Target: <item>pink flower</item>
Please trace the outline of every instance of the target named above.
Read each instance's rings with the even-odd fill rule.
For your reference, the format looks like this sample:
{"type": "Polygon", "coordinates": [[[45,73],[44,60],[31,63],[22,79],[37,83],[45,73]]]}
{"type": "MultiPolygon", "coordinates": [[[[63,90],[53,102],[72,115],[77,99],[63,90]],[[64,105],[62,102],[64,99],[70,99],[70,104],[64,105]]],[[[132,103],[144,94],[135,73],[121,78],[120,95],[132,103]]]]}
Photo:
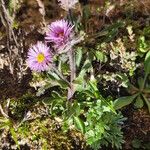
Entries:
{"type": "Polygon", "coordinates": [[[76,3],[78,3],[78,0],[58,0],[58,3],[59,1],[61,6],[64,10],[68,11],[70,9],[75,7],[76,3]]]}
{"type": "Polygon", "coordinates": [[[43,43],[41,42],[37,42],[37,44],[32,46],[32,48],[30,48],[28,53],[27,64],[31,70],[39,72],[44,71],[49,69],[49,65],[50,65],[52,61],[52,57],[49,47],[43,43]]]}
{"type": "Polygon", "coordinates": [[[54,22],[50,23],[52,24],[47,27],[49,28],[45,38],[46,42],[52,42],[57,46],[55,47],[59,47],[67,43],[70,39],[73,33],[73,25],[67,21],[63,19],[64,20],[58,20],[54,22]]]}

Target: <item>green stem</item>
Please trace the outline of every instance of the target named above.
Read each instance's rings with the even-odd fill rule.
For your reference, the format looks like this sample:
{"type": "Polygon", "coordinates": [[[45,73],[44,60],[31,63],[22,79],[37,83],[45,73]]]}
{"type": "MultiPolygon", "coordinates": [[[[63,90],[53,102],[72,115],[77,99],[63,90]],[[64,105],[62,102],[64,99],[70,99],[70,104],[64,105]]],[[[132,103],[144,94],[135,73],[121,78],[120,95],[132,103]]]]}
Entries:
{"type": "Polygon", "coordinates": [[[70,76],[70,84],[71,88],[69,89],[68,90],[68,99],[69,99],[73,96],[74,92],[73,81],[76,77],[76,67],[74,53],[72,49],[71,48],[68,52],[69,61],[70,69],[70,73],[71,71],[70,76]]]}
{"type": "Polygon", "coordinates": [[[71,74],[70,80],[71,84],[72,82],[75,78],[76,76],[76,70],[75,61],[74,54],[72,49],[71,48],[68,52],[69,62],[71,74]]]}

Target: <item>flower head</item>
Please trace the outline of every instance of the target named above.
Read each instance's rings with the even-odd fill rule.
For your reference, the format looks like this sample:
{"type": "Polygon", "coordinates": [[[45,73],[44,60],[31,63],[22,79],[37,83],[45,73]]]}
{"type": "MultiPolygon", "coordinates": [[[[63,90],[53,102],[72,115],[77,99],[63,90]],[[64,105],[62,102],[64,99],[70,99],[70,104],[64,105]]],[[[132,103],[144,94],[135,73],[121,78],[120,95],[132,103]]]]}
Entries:
{"type": "Polygon", "coordinates": [[[48,70],[49,66],[49,65],[52,61],[52,56],[49,48],[48,46],[41,42],[37,42],[37,44],[32,46],[33,47],[29,49],[27,61],[27,65],[29,66],[31,70],[39,72],[43,71],[48,70]]]}
{"type": "Polygon", "coordinates": [[[58,47],[59,47],[65,44],[70,40],[71,36],[73,33],[73,26],[67,21],[63,19],[64,20],[58,20],[54,22],[50,23],[52,24],[48,26],[48,32],[46,34],[45,40],[48,42],[52,42],[58,47]]]}
{"type": "Polygon", "coordinates": [[[78,3],[78,0],[58,0],[58,3],[59,1],[61,6],[64,10],[68,11],[70,9],[75,7],[76,3],[78,3]]]}

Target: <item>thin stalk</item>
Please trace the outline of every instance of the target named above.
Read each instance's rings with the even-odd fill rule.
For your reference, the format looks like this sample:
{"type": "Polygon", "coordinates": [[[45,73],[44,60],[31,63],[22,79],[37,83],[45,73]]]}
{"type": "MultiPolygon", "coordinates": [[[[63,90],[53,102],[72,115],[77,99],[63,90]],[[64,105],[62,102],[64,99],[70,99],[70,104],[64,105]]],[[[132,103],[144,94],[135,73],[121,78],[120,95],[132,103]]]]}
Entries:
{"type": "Polygon", "coordinates": [[[70,76],[70,82],[71,88],[68,88],[68,99],[71,99],[74,93],[74,90],[73,81],[76,77],[76,70],[75,59],[74,54],[72,49],[71,48],[68,52],[69,61],[70,69],[70,73],[71,71],[70,76]]]}
{"type": "Polygon", "coordinates": [[[68,52],[69,62],[71,74],[70,76],[70,80],[71,84],[76,77],[76,72],[75,59],[73,52],[73,51],[71,48],[68,52]]]}

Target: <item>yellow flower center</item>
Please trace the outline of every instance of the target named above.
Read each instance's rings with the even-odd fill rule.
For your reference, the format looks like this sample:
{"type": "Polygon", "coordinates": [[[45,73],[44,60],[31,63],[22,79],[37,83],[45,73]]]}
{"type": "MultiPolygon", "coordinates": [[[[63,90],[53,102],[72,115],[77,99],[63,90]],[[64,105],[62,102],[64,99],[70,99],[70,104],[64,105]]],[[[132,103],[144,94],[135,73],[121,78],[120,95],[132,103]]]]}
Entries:
{"type": "Polygon", "coordinates": [[[38,53],[37,60],[39,63],[43,62],[45,58],[44,54],[40,53],[39,55],[38,53]]]}

